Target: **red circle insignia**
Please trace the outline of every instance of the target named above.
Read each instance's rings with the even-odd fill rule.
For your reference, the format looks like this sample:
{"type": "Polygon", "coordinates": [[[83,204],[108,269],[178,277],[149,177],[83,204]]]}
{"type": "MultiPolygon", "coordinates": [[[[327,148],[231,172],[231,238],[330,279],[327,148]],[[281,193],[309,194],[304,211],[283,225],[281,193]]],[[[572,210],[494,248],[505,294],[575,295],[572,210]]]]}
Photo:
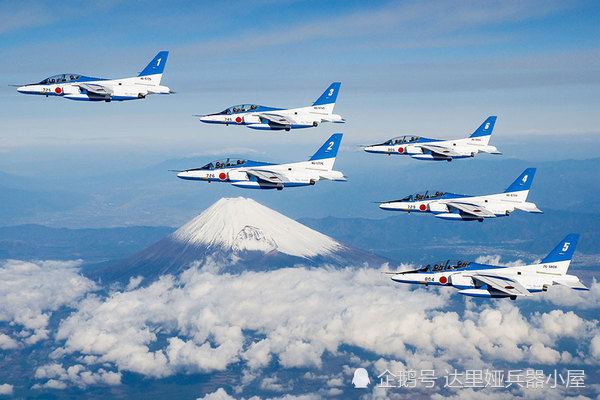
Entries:
{"type": "Polygon", "coordinates": [[[59,94],[63,91],[62,90],[60,87],[56,87],[55,90],[56,93],[59,94]]]}
{"type": "Polygon", "coordinates": [[[425,204],[421,204],[419,207],[419,208],[421,211],[425,211],[427,207],[426,206],[425,204]]]}
{"type": "Polygon", "coordinates": [[[238,116],[238,118],[237,116],[235,120],[237,123],[241,123],[242,122],[242,118],[238,116]]]}
{"type": "Polygon", "coordinates": [[[400,147],[398,150],[399,153],[403,153],[404,152],[404,148],[400,147]]]}
{"type": "Polygon", "coordinates": [[[447,279],[445,276],[442,276],[439,278],[439,282],[442,284],[446,284],[448,280],[447,279]]]}
{"type": "Polygon", "coordinates": [[[227,176],[225,173],[221,172],[219,175],[219,177],[221,180],[225,180],[227,176]]]}

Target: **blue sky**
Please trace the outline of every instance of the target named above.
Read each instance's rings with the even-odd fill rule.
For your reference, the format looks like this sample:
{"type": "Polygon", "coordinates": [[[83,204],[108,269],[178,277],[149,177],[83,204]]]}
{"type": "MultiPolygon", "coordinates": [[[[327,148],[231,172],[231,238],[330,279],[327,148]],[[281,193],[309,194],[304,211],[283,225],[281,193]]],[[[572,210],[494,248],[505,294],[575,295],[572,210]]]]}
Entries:
{"type": "Polygon", "coordinates": [[[505,138],[547,134],[589,137],[598,133],[600,96],[599,6],[594,1],[558,2],[455,2],[435,1],[395,2],[337,2],[253,1],[220,3],[202,2],[121,2],[73,2],[5,1],[0,4],[0,49],[6,61],[1,66],[0,105],[3,118],[0,136],[0,171],[36,175],[39,163],[51,169],[56,160],[77,167],[82,156],[93,170],[148,165],[170,158],[222,151],[232,148],[269,152],[271,148],[297,146],[308,152],[336,129],[345,132],[345,145],[362,144],[406,133],[437,137],[465,136],[488,115],[500,115],[495,135],[505,138]],[[113,78],[137,74],[158,50],[171,50],[163,82],[178,94],[125,103],[89,104],[20,95],[9,85],[35,82],[55,73],[70,72],[113,78]],[[220,111],[230,105],[247,102],[293,107],[311,103],[334,79],[343,81],[336,111],[349,121],[344,125],[328,125],[291,134],[254,132],[241,128],[201,125],[191,114],[220,111]]]}

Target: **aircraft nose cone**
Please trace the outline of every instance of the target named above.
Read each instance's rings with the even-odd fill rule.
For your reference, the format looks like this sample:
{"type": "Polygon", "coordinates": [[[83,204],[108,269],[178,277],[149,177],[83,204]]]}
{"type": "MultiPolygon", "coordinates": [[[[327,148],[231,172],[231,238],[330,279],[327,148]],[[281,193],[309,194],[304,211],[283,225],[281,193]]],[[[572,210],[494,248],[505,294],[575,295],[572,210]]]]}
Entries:
{"type": "Polygon", "coordinates": [[[198,119],[202,122],[209,123],[213,121],[211,117],[209,115],[206,115],[202,116],[198,119]]]}
{"type": "Polygon", "coordinates": [[[17,91],[20,93],[26,93],[27,91],[27,86],[21,86],[17,88],[17,91]]]}
{"type": "Polygon", "coordinates": [[[383,203],[379,205],[380,208],[386,210],[386,209],[390,209],[390,205],[391,203],[387,202],[389,203],[383,203]]]}

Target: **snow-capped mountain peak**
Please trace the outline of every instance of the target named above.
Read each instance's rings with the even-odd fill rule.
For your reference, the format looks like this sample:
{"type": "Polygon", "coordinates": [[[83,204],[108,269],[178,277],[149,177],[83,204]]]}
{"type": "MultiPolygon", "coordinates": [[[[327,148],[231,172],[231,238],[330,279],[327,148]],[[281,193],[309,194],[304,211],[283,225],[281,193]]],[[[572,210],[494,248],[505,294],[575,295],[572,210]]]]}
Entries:
{"type": "Polygon", "coordinates": [[[266,253],[275,250],[279,252],[299,257],[310,257],[329,254],[343,248],[343,245],[331,238],[307,227],[275,211],[268,208],[249,198],[239,197],[235,198],[222,198],[198,216],[184,225],[171,235],[174,240],[195,246],[218,247],[236,252],[245,251],[260,251],[266,253]]]}

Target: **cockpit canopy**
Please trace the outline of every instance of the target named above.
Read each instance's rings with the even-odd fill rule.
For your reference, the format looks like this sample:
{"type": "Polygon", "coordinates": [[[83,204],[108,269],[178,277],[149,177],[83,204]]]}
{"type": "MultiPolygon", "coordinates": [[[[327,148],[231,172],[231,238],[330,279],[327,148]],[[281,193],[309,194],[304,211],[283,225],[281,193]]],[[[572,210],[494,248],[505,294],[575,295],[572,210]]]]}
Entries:
{"type": "Polygon", "coordinates": [[[449,270],[459,269],[468,267],[472,263],[468,261],[456,260],[446,260],[441,262],[427,265],[417,270],[419,272],[427,273],[444,271],[449,270]]]}
{"type": "Polygon", "coordinates": [[[45,79],[38,84],[44,85],[42,84],[52,84],[70,82],[78,81],[83,76],[76,74],[58,74],[60,75],[55,75],[45,79]]]}
{"type": "Polygon", "coordinates": [[[241,104],[243,105],[238,105],[230,107],[220,113],[221,114],[227,115],[239,113],[248,112],[257,110],[260,106],[259,105],[249,104],[241,104]]]}
{"type": "Polygon", "coordinates": [[[404,144],[418,141],[421,137],[406,135],[408,136],[404,136],[393,138],[382,144],[384,145],[393,145],[404,144]]]}
{"type": "Polygon", "coordinates": [[[224,168],[229,167],[235,167],[243,165],[248,161],[244,159],[228,158],[223,160],[214,161],[198,169],[201,170],[211,170],[224,168]]]}
{"type": "Polygon", "coordinates": [[[417,193],[416,194],[407,196],[399,201],[404,201],[409,202],[416,201],[420,201],[438,198],[440,198],[446,194],[445,192],[432,190],[434,191],[428,191],[417,193]]]}

